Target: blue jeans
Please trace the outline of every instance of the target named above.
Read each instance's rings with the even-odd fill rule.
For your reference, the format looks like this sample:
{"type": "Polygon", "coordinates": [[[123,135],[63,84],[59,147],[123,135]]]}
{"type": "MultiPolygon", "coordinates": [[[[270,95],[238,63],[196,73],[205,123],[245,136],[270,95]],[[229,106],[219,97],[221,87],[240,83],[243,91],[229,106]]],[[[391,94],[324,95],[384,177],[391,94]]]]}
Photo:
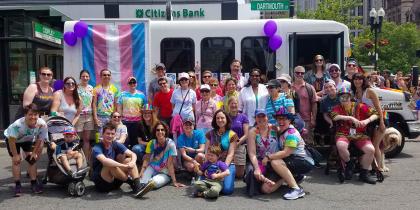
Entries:
{"type": "Polygon", "coordinates": [[[234,186],[236,170],[235,166],[232,162],[229,166],[229,168],[230,174],[224,178],[223,182],[223,186],[222,193],[225,195],[229,195],[233,194],[234,190],[234,186]]]}
{"type": "Polygon", "coordinates": [[[137,144],[132,147],[132,152],[134,152],[136,154],[137,158],[137,162],[140,163],[142,162],[143,157],[145,153],[146,146],[145,145],[137,144]]]}

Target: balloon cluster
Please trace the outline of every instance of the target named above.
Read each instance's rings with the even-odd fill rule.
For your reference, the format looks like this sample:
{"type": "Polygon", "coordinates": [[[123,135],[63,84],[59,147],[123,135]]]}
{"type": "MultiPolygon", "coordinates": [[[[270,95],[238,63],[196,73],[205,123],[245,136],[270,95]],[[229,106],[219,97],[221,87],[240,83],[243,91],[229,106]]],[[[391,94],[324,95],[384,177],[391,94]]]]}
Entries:
{"type": "Polygon", "coordinates": [[[275,51],[282,46],[282,41],[283,41],[281,36],[276,34],[275,34],[277,30],[277,26],[276,22],[272,20],[269,20],[265,23],[264,28],[264,32],[267,37],[269,37],[269,42],[268,44],[271,50],[275,51]]]}
{"type": "Polygon", "coordinates": [[[88,26],[85,22],[81,21],[78,21],[74,26],[73,31],[68,31],[64,33],[63,38],[66,44],[70,46],[74,46],[77,42],[77,38],[82,38],[87,35],[88,30],[88,26]]]}

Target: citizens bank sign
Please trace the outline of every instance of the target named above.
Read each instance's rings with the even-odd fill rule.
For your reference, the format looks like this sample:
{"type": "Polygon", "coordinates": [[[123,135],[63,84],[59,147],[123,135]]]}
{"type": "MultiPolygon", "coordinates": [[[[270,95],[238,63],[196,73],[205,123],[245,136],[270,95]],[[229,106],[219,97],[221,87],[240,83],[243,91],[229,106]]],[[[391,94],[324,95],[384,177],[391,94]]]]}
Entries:
{"type": "MultiPolygon", "coordinates": [[[[181,19],[182,18],[204,18],[205,16],[205,11],[202,7],[196,10],[189,9],[183,8],[185,9],[173,10],[172,11],[172,17],[181,19]]],[[[158,19],[162,19],[166,18],[166,10],[164,9],[137,9],[136,8],[135,13],[136,18],[145,18],[158,19]]]]}

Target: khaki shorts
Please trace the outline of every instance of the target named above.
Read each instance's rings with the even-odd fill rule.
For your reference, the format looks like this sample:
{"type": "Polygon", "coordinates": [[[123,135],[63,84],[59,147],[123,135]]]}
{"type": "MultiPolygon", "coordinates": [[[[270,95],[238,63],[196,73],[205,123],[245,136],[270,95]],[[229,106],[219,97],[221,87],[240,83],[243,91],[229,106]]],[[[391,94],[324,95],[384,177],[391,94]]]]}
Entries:
{"type": "Polygon", "coordinates": [[[85,130],[90,130],[88,131],[94,130],[94,125],[93,118],[92,114],[87,114],[89,115],[80,115],[80,116],[75,126],[77,132],[81,132],[85,130]]]}
{"type": "Polygon", "coordinates": [[[234,161],[235,165],[242,166],[246,165],[246,149],[245,145],[238,145],[235,151],[234,157],[234,161]]]}

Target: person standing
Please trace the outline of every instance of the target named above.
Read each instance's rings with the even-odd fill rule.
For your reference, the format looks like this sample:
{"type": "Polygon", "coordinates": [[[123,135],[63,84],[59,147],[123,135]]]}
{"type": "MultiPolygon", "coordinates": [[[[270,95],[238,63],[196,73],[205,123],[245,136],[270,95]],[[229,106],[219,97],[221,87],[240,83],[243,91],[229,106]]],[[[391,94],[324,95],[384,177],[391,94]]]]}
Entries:
{"type": "Polygon", "coordinates": [[[230,113],[229,109],[228,100],[229,102],[230,98],[234,97],[238,99],[239,99],[239,92],[237,89],[237,80],[233,78],[227,78],[224,83],[224,91],[223,104],[223,108],[226,112],[230,113]]]}
{"type": "Polygon", "coordinates": [[[27,106],[32,103],[33,103],[37,106],[39,110],[38,110],[41,116],[49,116],[53,98],[53,90],[50,86],[53,76],[52,70],[48,67],[42,67],[38,70],[39,74],[39,81],[33,84],[30,84],[25,90],[23,96],[23,102],[22,106],[18,111],[16,115],[16,119],[23,117],[23,107],[27,106]]]}
{"type": "Polygon", "coordinates": [[[201,86],[200,90],[202,98],[202,99],[198,101],[195,105],[195,115],[197,119],[196,128],[204,133],[205,133],[211,129],[211,123],[213,116],[217,109],[216,104],[214,100],[210,98],[210,89],[209,85],[205,84],[201,86]]]}
{"type": "Polygon", "coordinates": [[[171,103],[168,103],[170,100],[174,91],[174,89],[169,87],[168,79],[164,77],[158,80],[158,83],[160,87],[160,91],[157,92],[154,97],[153,102],[152,104],[160,120],[164,121],[165,123],[170,124],[172,117],[173,108],[171,103]]]}
{"type": "Polygon", "coordinates": [[[249,125],[252,126],[255,124],[255,109],[265,109],[267,102],[269,94],[267,89],[264,84],[260,84],[261,74],[261,70],[255,68],[250,71],[250,77],[246,86],[241,89],[239,98],[240,110],[243,113],[247,115],[249,121],[249,125]]]}
{"type": "Polygon", "coordinates": [[[336,89],[340,89],[343,87],[350,89],[351,87],[351,83],[348,81],[341,78],[341,70],[338,64],[331,64],[328,69],[329,75],[330,73],[331,78],[335,83],[336,89]]]}
{"type": "Polygon", "coordinates": [[[99,130],[98,129],[99,134],[102,134],[102,126],[110,121],[110,116],[112,112],[116,111],[117,105],[118,97],[120,93],[117,87],[113,84],[111,84],[111,71],[108,69],[103,69],[100,73],[101,79],[101,83],[94,88],[93,93],[93,99],[92,106],[94,122],[98,126],[99,130]]]}
{"type": "Polygon", "coordinates": [[[64,80],[64,86],[63,90],[59,90],[53,93],[53,102],[51,108],[51,116],[61,116],[65,118],[70,121],[75,126],[78,121],[82,106],[81,105],[81,101],[77,89],[77,83],[73,77],[66,77],[64,80]]]}
{"type": "Polygon", "coordinates": [[[353,78],[353,75],[357,73],[358,73],[358,68],[357,61],[354,59],[349,59],[346,66],[346,75],[342,78],[345,80],[349,82],[351,82],[353,78]]]}
{"type": "Polygon", "coordinates": [[[292,85],[293,88],[299,96],[299,112],[301,117],[305,123],[305,128],[307,131],[306,135],[304,135],[305,143],[312,145],[314,144],[313,135],[313,131],[316,125],[317,107],[317,97],[315,89],[313,86],[305,82],[303,78],[305,73],[305,68],[302,66],[296,66],[294,69],[294,73],[295,79],[292,85]]]}
{"type": "Polygon", "coordinates": [[[330,79],[330,75],[329,74],[327,70],[326,72],[326,67],[324,57],[321,55],[316,55],[313,61],[312,70],[309,71],[305,73],[304,78],[305,81],[314,87],[318,96],[321,97],[323,96],[323,92],[322,90],[325,80],[330,79]]]}
{"type": "Polygon", "coordinates": [[[91,154],[90,156],[91,150],[90,137],[91,133],[94,129],[94,125],[92,113],[93,89],[94,88],[90,85],[88,83],[90,79],[90,73],[86,70],[82,70],[80,73],[80,83],[78,86],[77,91],[79,95],[81,102],[81,112],[78,120],[75,127],[78,132],[82,138],[83,144],[83,151],[85,155],[88,160],[89,165],[91,165],[91,160],[90,162],[91,154]]]}
{"type": "Polygon", "coordinates": [[[268,119],[270,124],[276,125],[277,122],[274,117],[275,113],[282,107],[286,108],[291,113],[295,113],[294,108],[294,104],[292,99],[286,98],[285,94],[280,94],[281,85],[280,81],[276,79],[271,79],[267,84],[269,92],[269,97],[265,110],[266,110],[268,119]]]}
{"type": "Polygon", "coordinates": [[[234,59],[231,63],[230,68],[231,78],[232,78],[236,79],[237,83],[237,90],[240,91],[246,84],[246,78],[242,75],[241,71],[242,67],[241,65],[241,61],[237,59],[234,59]]]}
{"type": "Polygon", "coordinates": [[[144,93],[136,89],[137,87],[137,82],[136,78],[131,76],[127,79],[129,90],[122,92],[118,99],[118,111],[122,116],[122,123],[127,127],[128,137],[124,144],[127,148],[131,149],[135,145],[137,144],[137,134],[136,136],[138,124],[141,119],[141,111],[143,107],[147,102],[144,93]]]}
{"type": "Polygon", "coordinates": [[[170,78],[165,75],[166,71],[166,68],[164,64],[162,63],[158,63],[160,64],[156,64],[155,68],[156,74],[156,78],[155,78],[149,83],[148,92],[148,101],[153,101],[154,97],[157,92],[161,90],[160,87],[159,83],[159,79],[164,78],[166,78],[167,81],[170,88],[170,89],[174,89],[175,87],[175,82],[170,78]]]}
{"type": "Polygon", "coordinates": [[[48,141],[48,130],[46,122],[39,117],[39,113],[36,105],[33,103],[23,107],[24,117],[20,118],[13,123],[4,131],[6,147],[12,162],[12,170],[13,178],[15,183],[14,196],[18,197],[22,195],[21,176],[21,151],[22,149],[25,155],[25,159],[28,163],[28,172],[31,184],[32,193],[42,193],[42,185],[37,180],[37,167],[36,163],[39,159],[42,152],[43,143],[48,141]]]}

